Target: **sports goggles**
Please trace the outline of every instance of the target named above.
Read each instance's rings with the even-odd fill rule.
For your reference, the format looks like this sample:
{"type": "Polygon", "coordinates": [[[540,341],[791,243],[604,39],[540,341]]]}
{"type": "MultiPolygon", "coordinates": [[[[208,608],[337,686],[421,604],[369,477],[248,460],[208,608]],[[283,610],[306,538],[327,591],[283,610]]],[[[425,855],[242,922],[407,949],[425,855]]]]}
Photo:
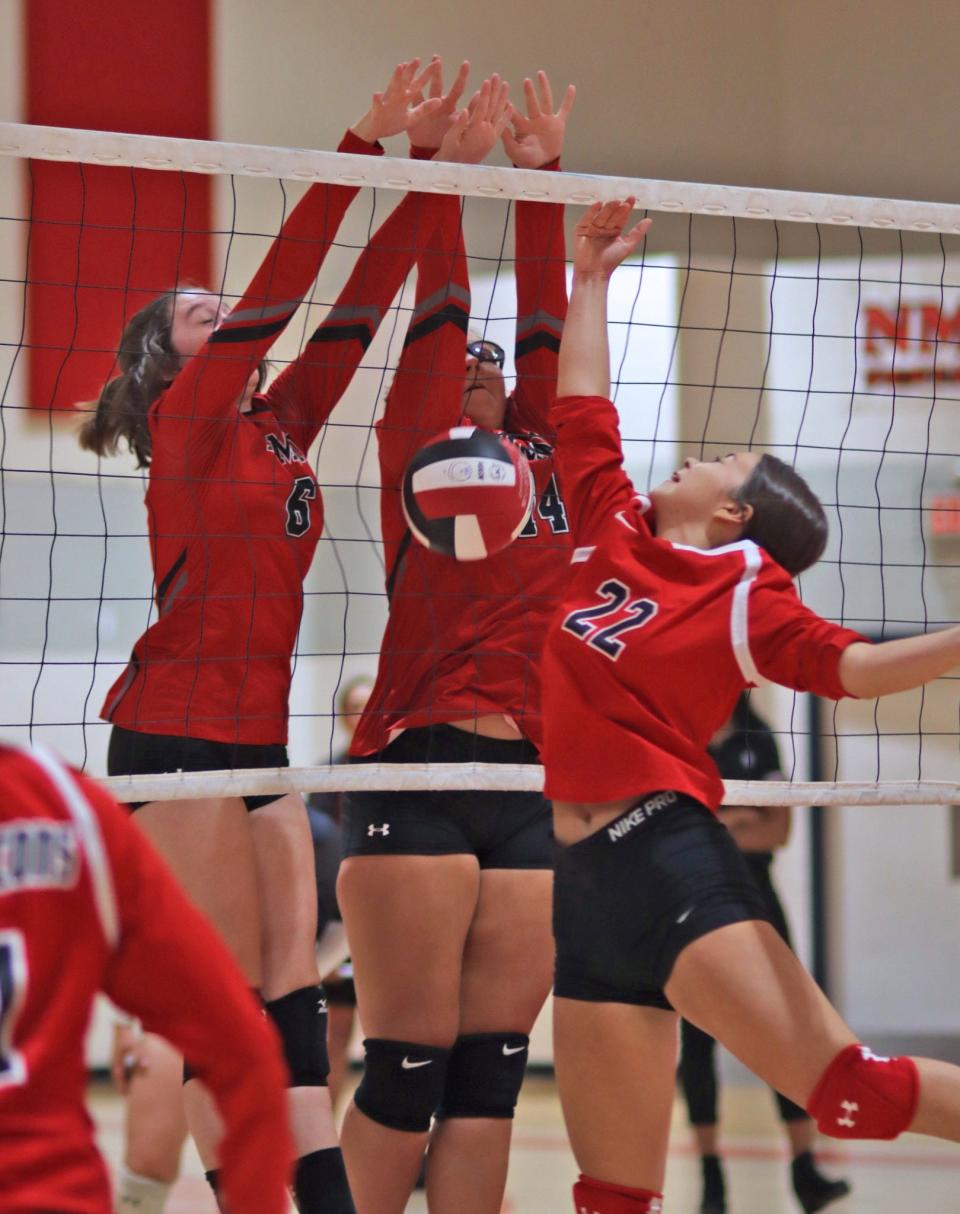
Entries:
{"type": "Polygon", "coordinates": [[[491,341],[484,340],[469,342],[466,347],[467,354],[477,359],[478,362],[493,362],[498,368],[503,369],[505,362],[505,353],[502,347],[491,341]]]}

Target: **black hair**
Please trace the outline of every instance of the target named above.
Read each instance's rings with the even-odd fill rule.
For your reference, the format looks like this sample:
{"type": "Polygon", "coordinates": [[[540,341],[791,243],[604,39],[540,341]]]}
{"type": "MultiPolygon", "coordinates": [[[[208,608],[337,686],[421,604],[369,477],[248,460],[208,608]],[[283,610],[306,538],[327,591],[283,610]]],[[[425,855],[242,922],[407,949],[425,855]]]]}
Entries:
{"type": "Polygon", "coordinates": [[[793,576],[815,564],[824,551],[828,536],[828,522],[822,505],[805,480],[791,467],[775,456],[764,453],[752,473],[733,495],[735,503],[752,506],[752,513],[745,525],[741,537],[753,540],[793,576]]]}

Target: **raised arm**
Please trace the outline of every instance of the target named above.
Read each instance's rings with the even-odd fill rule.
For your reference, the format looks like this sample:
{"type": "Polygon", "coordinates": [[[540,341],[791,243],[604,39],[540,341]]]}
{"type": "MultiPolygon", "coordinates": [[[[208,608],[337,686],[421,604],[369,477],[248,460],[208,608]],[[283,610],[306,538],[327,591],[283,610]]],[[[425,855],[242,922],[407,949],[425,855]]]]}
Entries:
{"type": "Polygon", "coordinates": [[[583,547],[595,542],[597,532],[636,498],[633,486],[623,467],[623,455],[616,410],[610,401],[609,352],[607,333],[607,293],[610,278],[616,266],[638,246],[650,224],[644,220],[625,235],[622,231],[634,200],[617,203],[596,204],[589,209],[575,229],[573,287],[560,349],[557,394],[551,413],[561,480],[576,545],[583,547]]]}
{"type": "MultiPolygon", "coordinates": [[[[154,409],[159,443],[183,444],[191,468],[200,472],[223,438],[223,423],[233,418],[252,373],[291,318],[318,271],[334,239],[345,211],[358,188],[321,183],[311,187],[293,210],[240,301],[213,331],[199,353],[188,359],[154,409]]],[[[339,150],[380,154],[378,139],[405,129],[420,109],[412,103],[422,89],[417,60],[397,66],[385,91],[374,95],[370,110],[346,135],[339,150]]],[[[437,108],[433,100],[421,103],[424,107],[437,108]]]]}
{"type": "MultiPolygon", "coordinates": [[[[461,226],[460,203],[458,197],[435,195],[428,201],[435,222],[429,229],[421,227],[424,237],[417,254],[417,288],[414,307],[394,381],[387,397],[383,418],[377,424],[381,471],[381,518],[388,575],[392,568],[406,529],[399,498],[399,486],[408,461],[424,442],[444,429],[456,425],[462,415],[465,366],[465,343],[469,320],[470,290],[461,226]]],[[[495,77],[485,82],[468,106],[450,121],[436,158],[476,164],[499,139],[510,112],[506,86],[495,77]]]]}
{"type": "Polygon", "coordinates": [[[626,233],[624,228],[635,201],[632,197],[620,202],[594,203],[575,228],[573,259],[573,283],[559,359],[558,396],[597,396],[610,398],[609,347],[607,328],[607,307],[609,282],[615,269],[638,248],[651,224],[649,219],[643,220],[626,233]]]}
{"type": "MultiPolygon", "coordinates": [[[[410,194],[394,210],[363,249],[348,282],[325,318],[309,339],[301,355],[277,377],[267,394],[272,408],[285,425],[296,429],[301,447],[306,450],[346,390],[362,358],[440,217],[437,195],[410,194]]],[[[417,90],[401,98],[407,106],[407,128],[416,158],[432,158],[455,117],[456,104],[465,85],[469,64],[463,63],[448,92],[443,91],[441,60],[436,55],[423,73],[413,82],[417,90]],[[424,88],[428,86],[430,97],[424,98],[424,88]]],[[[357,129],[372,133],[365,124],[358,124],[357,129]]],[[[391,125],[396,126],[402,115],[397,113],[391,125]]]]}
{"type": "MultiPolygon", "coordinates": [[[[515,420],[519,427],[543,434],[550,426],[550,409],[556,389],[558,352],[567,306],[563,205],[517,200],[515,215],[517,302],[518,309],[515,354],[517,383],[514,395],[515,420]]],[[[569,86],[556,113],[550,83],[545,71],[537,72],[538,92],[530,78],[524,80],[527,116],[514,111],[511,127],[504,130],[503,144],[517,168],[558,169],[567,120],[575,98],[575,86],[569,86]]]]}

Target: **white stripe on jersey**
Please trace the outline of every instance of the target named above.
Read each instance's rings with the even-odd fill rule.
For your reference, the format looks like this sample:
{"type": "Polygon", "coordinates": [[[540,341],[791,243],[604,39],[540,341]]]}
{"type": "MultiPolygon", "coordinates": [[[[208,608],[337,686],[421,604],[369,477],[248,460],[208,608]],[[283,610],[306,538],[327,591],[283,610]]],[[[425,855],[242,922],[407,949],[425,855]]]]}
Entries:
{"type": "Polygon", "coordinates": [[[40,746],[24,750],[45,772],[61,796],[76,827],[88,859],[96,908],[107,944],[114,949],[119,941],[119,920],[112,876],[98,821],[94,812],[69,772],[51,752],[40,746]]]}
{"type": "Polygon", "coordinates": [[[679,550],[699,553],[704,556],[720,556],[735,552],[742,553],[745,566],[741,579],[734,589],[731,606],[730,629],[731,642],[735,658],[745,681],[751,684],[763,684],[767,682],[758,672],[749,649],[749,597],[752,585],[762,566],[762,554],[756,543],[750,540],[741,540],[712,549],[703,549],[673,542],[672,547],[679,550]]]}
{"type": "Polygon", "coordinates": [[[754,543],[747,541],[743,549],[745,567],[743,575],[734,590],[731,611],[731,639],[735,658],[745,681],[751,684],[761,684],[765,682],[755,666],[749,646],[749,597],[752,586],[761,567],[762,559],[759,549],[754,543]]]}
{"type": "Polygon", "coordinates": [[[581,563],[587,561],[594,551],[596,546],[587,546],[574,549],[570,563],[581,563]]]}

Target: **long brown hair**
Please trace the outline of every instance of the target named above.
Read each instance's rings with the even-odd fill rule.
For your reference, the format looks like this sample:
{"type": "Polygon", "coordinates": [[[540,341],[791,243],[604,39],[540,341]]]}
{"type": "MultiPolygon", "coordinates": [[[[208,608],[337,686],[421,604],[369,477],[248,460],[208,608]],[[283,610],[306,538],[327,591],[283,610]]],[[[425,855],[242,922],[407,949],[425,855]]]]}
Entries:
{"type": "Polygon", "coordinates": [[[131,318],[123,331],[117,356],[120,374],[108,382],[101,391],[93,413],[82,425],[79,434],[79,445],[100,455],[113,455],[118,452],[120,441],[125,440],[140,469],[150,464],[151,443],[147,422],[148,408],[175,376],[179,366],[172,344],[171,335],[175,291],[168,291],[148,303],[131,318]]]}

